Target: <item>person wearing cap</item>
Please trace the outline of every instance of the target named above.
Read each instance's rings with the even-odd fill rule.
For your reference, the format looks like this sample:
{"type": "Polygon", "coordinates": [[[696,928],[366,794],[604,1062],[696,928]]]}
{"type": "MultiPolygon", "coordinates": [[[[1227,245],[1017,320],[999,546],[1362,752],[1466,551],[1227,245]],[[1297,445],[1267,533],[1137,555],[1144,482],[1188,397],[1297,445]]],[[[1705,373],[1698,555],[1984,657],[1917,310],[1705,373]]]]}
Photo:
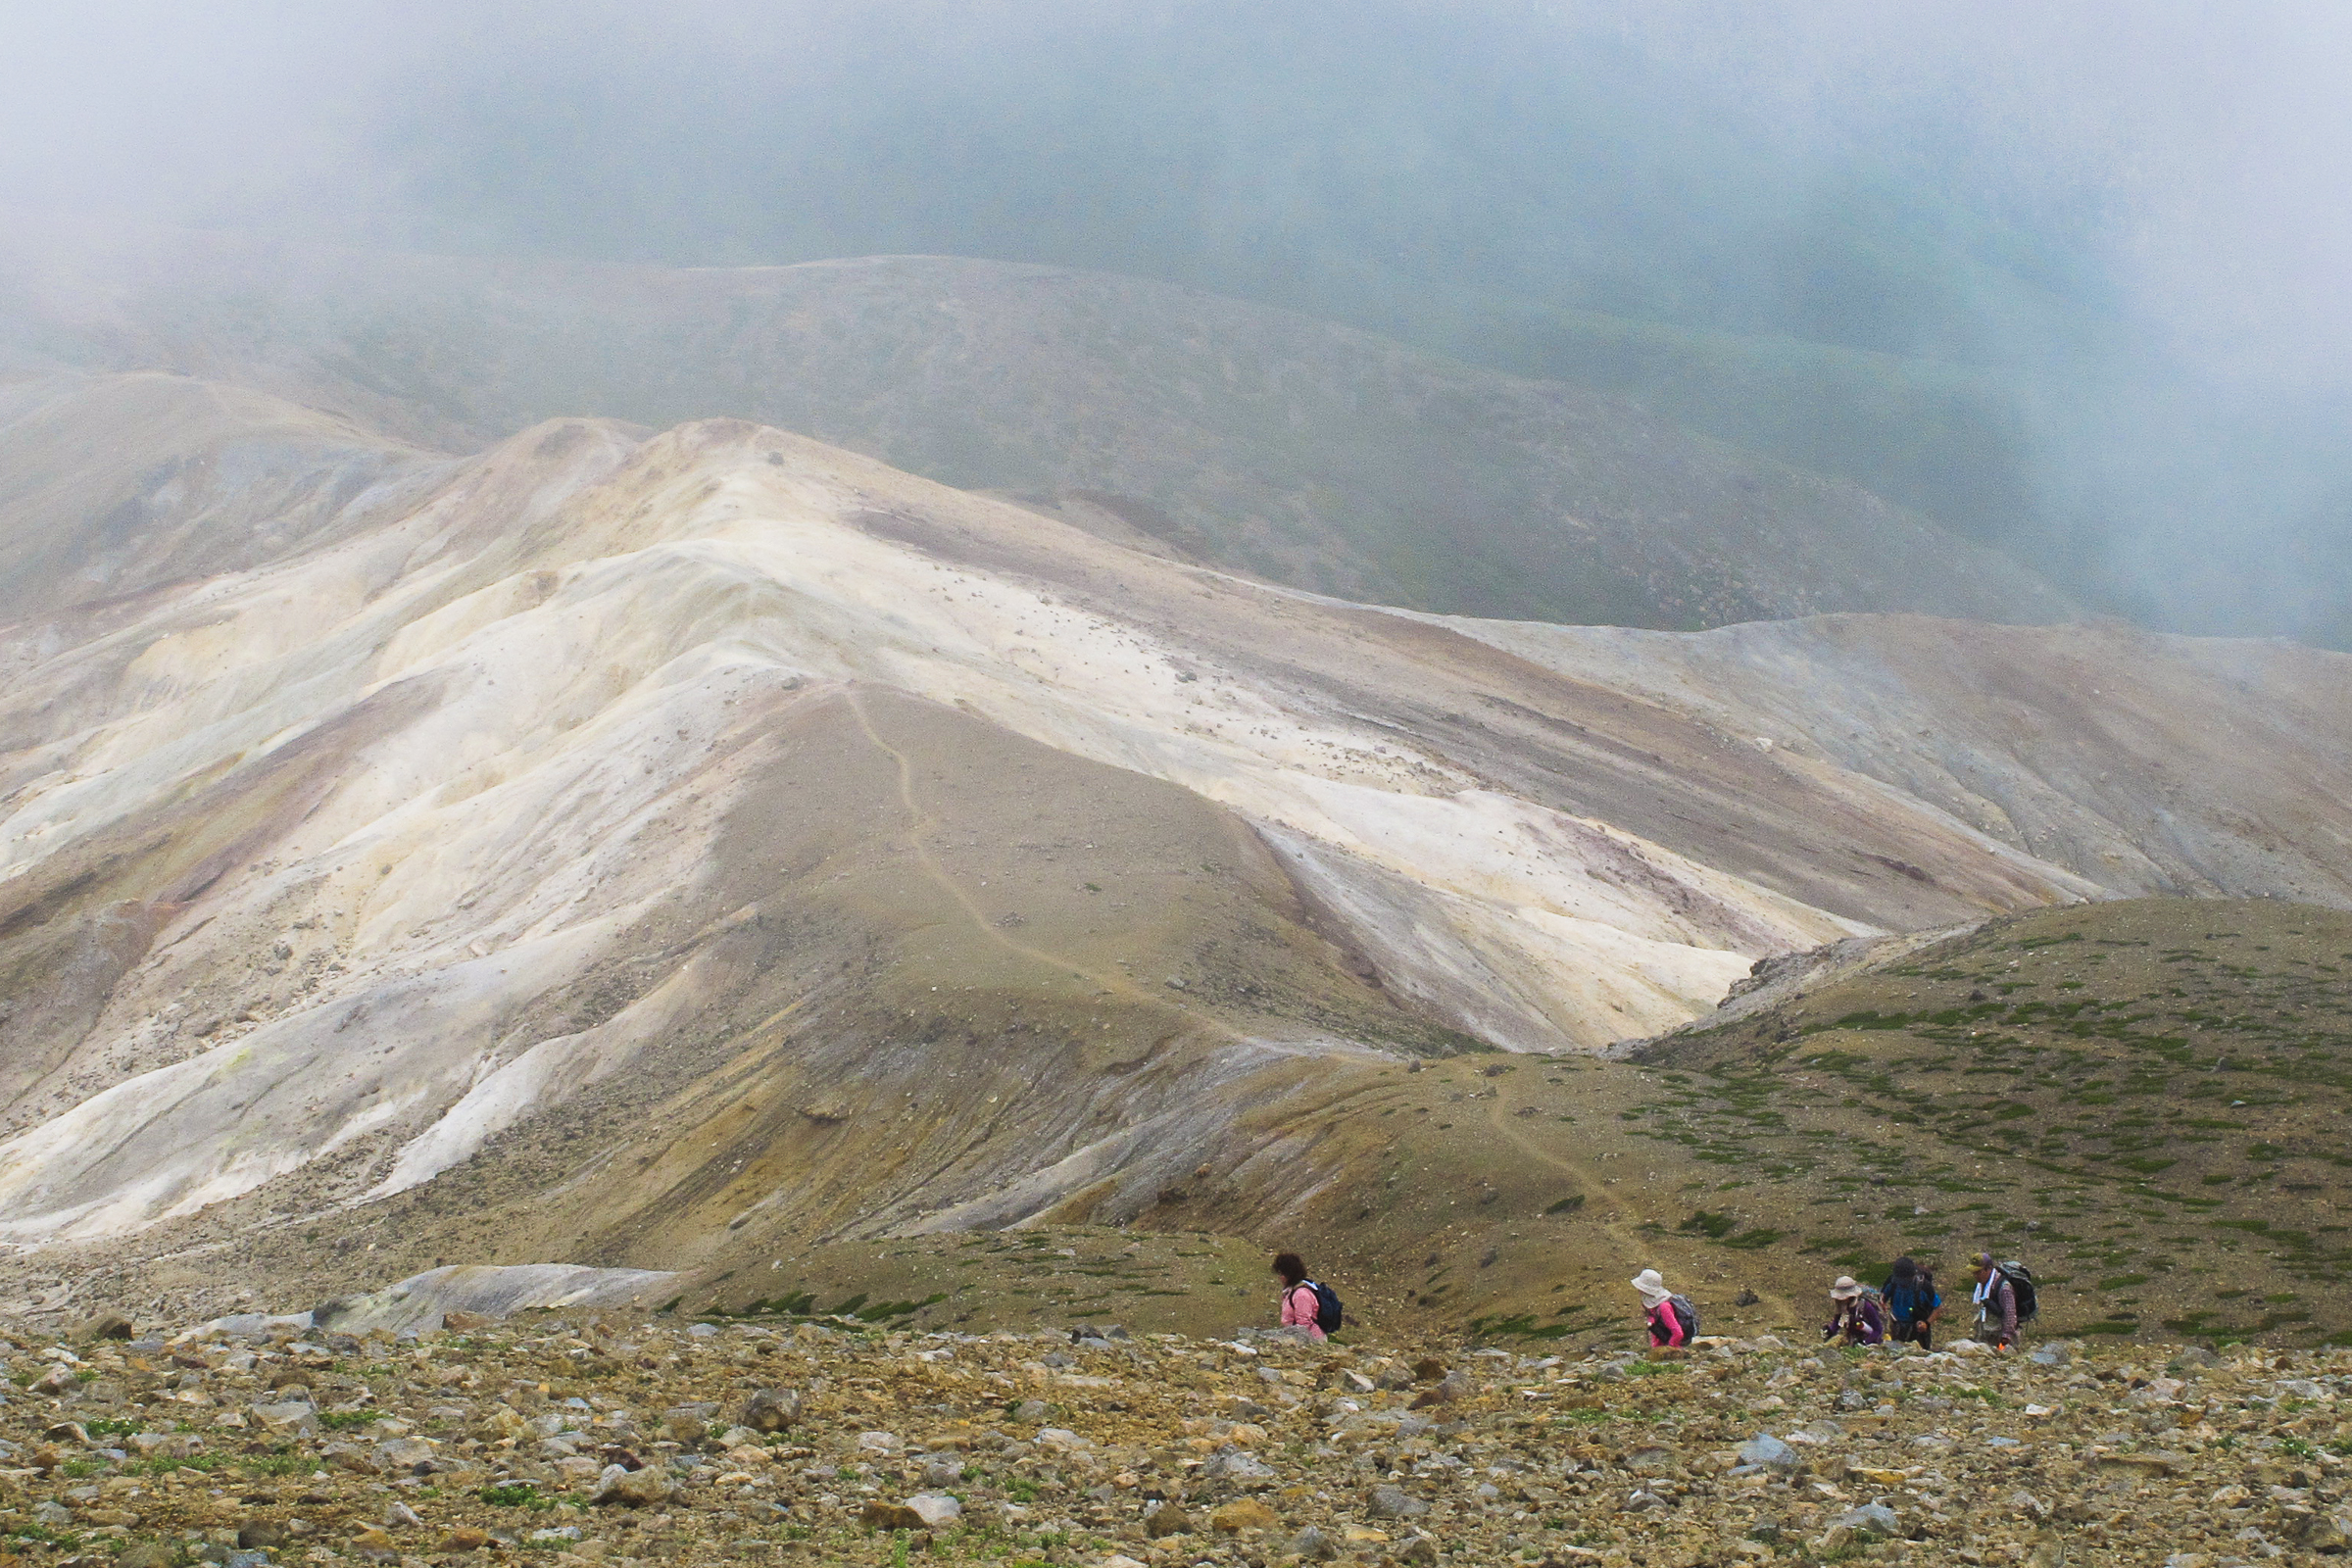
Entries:
{"type": "Polygon", "coordinates": [[[1652,1348],[1682,1348],[1689,1344],[1692,1335],[1692,1325],[1685,1316],[1681,1306],[1655,1268],[1646,1268],[1630,1282],[1643,1299],[1646,1325],[1652,1348]]]}
{"type": "Polygon", "coordinates": [[[1978,1338],[1990,1343],[1996,1350],[2004,1351],[2014,1348],[2018,1341],[2019,1320],[2016,1289],[1989,1252],[1976,1253],[1973,1272],[1976,1284],[1971,1298],[1977,1306],[1979,1323],[1978,1338]]]}
{"type": "Polygon", "coordinates": [[[1842,1276],[1835,1281],[1830,1293],[1833,1303],[1833,1318],[1823,1331],[1823,1339],[1843,1345],[1880,1345],[1886,1341],[1886,1319],[1884,1307],[1874,1295],[1852,1278],[1842,1276]]]}
{"type": "Polygon", "coordinates": [[[1916,1344],[1923,1349],[1932,1348],[1934,1322],[1942,1307],[1942,1299],[1935,1285],[1933,1274],[1908,1255],[1897,1257],[1880,1294],[1889,1316],[1889,1337],[1899,1342],[1916,1344]]]}

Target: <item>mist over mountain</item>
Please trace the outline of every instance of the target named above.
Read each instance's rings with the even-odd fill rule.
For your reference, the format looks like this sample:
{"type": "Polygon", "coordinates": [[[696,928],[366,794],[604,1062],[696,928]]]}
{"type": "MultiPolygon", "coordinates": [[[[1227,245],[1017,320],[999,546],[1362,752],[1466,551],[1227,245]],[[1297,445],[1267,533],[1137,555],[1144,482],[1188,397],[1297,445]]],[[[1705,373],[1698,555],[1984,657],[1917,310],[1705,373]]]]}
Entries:
{"type": "MultiPolygon", "coordinates": [[[[106,371],[161,369],[235,382],[455,450],[470,450],[550,417],[588,414],[661,426],[721,413],[814,434],[957,487],[998,491],[1122,541],[1300,587],[1431,612],[1685,629],[1832,611],[1913,611],[2026,623],[2065,618],[2079,608],[2026,568],[1862,489],[1705,438],[1605,395],[1479,369],[1325,321],[1128,276],[949,258],[873,258],[762,269],[681,269],[362,254],[150,229],[0,243],[0,353],[106,371]]],[[[45,583],[36,552],[0,560],[45,583]]]]}
{"type": "Polygon", "coordinates": [[[4,184],[47,202],[126,202],[170,219],[413,249],[687,265],[777,264],[868,254],[955,254],[1152,276],[1360,325],[1472,363],[1617,393],[1696,430],[1864,488],[2026,562],[2079,600],[2183,629],[2332,636],[2346,605],[2340,500],[2347,487],[2346,320],[2325,279],[2345,149],[2310,117],[2349,40],[2311,6],[2247,7],[2233,21],[2001,6],[1882,10],[1711,5],[1150,4],[752,6],[699,0],[655,16],[613,7],[415,8],[396,25],[363,6],[284,28],[233,8],[198,31],[127,5],[106,48],[59,46],[67,71],[24,69],[29,150],[4,184]],[[161,64],[177,47],[224,63],[208,92],[161,64]],[[73,144],[59,126],[106,120],[73,144]]]}

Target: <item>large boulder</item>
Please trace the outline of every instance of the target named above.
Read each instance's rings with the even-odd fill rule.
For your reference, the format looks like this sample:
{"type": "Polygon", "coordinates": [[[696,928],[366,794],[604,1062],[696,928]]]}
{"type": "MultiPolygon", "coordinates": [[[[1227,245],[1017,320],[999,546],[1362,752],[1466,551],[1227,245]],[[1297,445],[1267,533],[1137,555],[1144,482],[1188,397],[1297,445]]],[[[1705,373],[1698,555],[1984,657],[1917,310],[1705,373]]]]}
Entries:
{"type": "Polygon", "coordinates": [[[741,1424],[762,1434],[770,1434],[784,1430],[800,1422],[804,1396],[795,1389],[772,1388],[756,1392],[746,1403],[739,1418],[741,1424]]]}

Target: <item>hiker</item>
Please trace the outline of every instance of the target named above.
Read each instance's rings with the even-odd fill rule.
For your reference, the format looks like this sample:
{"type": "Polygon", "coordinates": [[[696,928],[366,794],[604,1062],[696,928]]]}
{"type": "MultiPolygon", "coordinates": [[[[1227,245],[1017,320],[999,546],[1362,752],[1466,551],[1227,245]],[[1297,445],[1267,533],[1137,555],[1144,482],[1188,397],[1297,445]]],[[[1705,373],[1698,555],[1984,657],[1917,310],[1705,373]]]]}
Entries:
{"type": "Polygon", "coordinates": [[[1833,1303],[1833,1318],[1823,1331],[1823,1339],[1843,1345],[1881,1345],[1886,1338],[1886,1316],[1884,1308],[1874,1294],[1850,1277],[1841,1277],[1836,1280],[1830,1292],[1833,1303]]]}
{"type": "Polygon", "coordinates": [[[2008,1351],[2016,1347],[2021,1314],[2016,1286],[1989,1252],[1980,1252],[1976,1257],[1974,1267],[1975,1289],[1971,1296],[1978,1309],[1978,1339],[1990,1343],[1997,1351],[2008,1351]]]}
{"type": "Polygon", "coordinates": [[[1329,1310],[1325,1305],[1326,1289],[1308,1278],[1302,1260],[1295,1252],[1284,1252],[1274,1258],[1272,1268],[1282,1281],[1280,1323],[1282,1327],[1302,1330],[1305,1338],[1319,1342],[1327,1338],[1325,1319],[1329,1316],[1333,1330],[1338,1327],[1338,1303],[1336,1295],[1331,1296],[1329,1310]]]}
{"type": "Polygon", "coordinates": [[[1695,1311],[1687,1300],[1669,1291],[1657,1270],[1648,1267],[1630,1282],[1643,1298],[1645,1318],[1651,1348],[1677,1348],[1687,1347],[1696,1335],[1697,1319],[1695,1311]]]}
{"type": "Polygon", "coordinates": [[[1941,1310],[1942,1298],[1936,1289],[1933,1274],[1908,1255],[1897,1257],[1880,1294],[1889,1317],[1889,1337],[1896,1342],[1917,1344],[1923,1350],[1931,1349],[1935,1320],[1941,1310]]]}

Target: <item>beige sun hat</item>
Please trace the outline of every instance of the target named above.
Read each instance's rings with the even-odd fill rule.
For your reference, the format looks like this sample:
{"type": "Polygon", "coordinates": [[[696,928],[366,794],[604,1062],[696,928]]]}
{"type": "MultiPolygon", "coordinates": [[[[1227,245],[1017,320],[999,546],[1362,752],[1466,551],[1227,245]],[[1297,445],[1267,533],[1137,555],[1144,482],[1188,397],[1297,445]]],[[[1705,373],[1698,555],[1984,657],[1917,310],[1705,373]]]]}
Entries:
{"type": "Polygon", "coordinates": [[[1842,1276],[1836,1280],[1830,1292],[1833,1298],[1840,1300],[1851,1299],[1861,1295],[1863,1289],[1853,1278],[1842,1276]]]}
{"type": "Polygon", "coordinates": [[[1667,1298],[1671,1294],[1658,1271],[1653,1268],[1643,1270],[1630,1282],[1636,1290],[1642,1294],[1646,1303],[1653,1306],[1667,1298]]]}

